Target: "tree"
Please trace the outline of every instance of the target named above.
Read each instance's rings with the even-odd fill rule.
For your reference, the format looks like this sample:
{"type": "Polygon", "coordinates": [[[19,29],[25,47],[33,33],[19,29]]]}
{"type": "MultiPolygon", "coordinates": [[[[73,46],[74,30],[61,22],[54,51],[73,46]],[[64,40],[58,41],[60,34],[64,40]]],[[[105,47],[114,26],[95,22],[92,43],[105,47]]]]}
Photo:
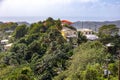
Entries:
{"type": "MultiPolygon", "coordinates": [[[[24,61],[24,57],[27,52],[28,48],[26,45],[27,44],[20,43],[22,44],[18,43],[17,45],[17,43],[13,45],[10,49],[11,55],[8,57],[11,57],[11,60],[13,58],[15,60],[20,64],[22,64],[26,61],[24,61]]],[[[13,64],[15,63],[10,62],[13,64]]]]}
{"type": "Polygon", "coordinates": [[[97,75],[100,70],[98,66],[97,68],[92,68],[96,63],[101,64],[104,62],[104,58],[106,57],[105,50],[104,46],[99,42],[97,41],[93,42],[89,41],[90,42],[83,43],[77,47],[74,51],[74,55],[70,58],[72,59],[69,64],[72,64],[68,67],[67,71],[63,72],[62,74],[68,73],[66,75],[66,76],[65,80],[101,80],[96,78],[100,76],[97,75]],[[89,64],[91,67],[90,69],[88,66],[89,64]],[[98,72],[97,72],[96,73],[97,69],[98,68],[99,71],[98,72]],[[84,78],[86,79],[83,79],[84,78]]]}
{"type": "Polygon", "coordinates": [[[87,69],[85,73],[85,80],[98,80],[97,77],[98,75],[96,74],[98,74],[96,70],[94,69],[87,69]]]}
{"type": "Polygon", "coordinates": [[[54,25],[55,23],[53,18],[49,17],[45,22],[45,26],[49,28],[49,27],[54,25]]]}
{"type": "MultiPolygon", "coordinates": [[[[52,80],[54,76],[55,76],[63,71],[67,69],[67,62],[69,59],[69,58],[73,53],[73,49],[72,44],[68,43],[62,36],[60,31],[62,27],[61,24],[60,20],[56,21],[51,18],[48,18],[46,21],[42,22],[35,23],[30,26],[28,32],[25,33],[26,26],[18,26],[15,31],[13,35],[17,40],[15,41],[9,51],[11,53],[8,55],[9,54],[5,55],[1,60],[0,58],[0,62],[1,64],[3,60],[3,62],[7,67],[8,65],[14,67],[12,70],[8,70],[9,72],[9,73],[7,72],[5,76],[3,73],[3,76],[8,77],[9,77],[9,75],[12,80],[11,76],[12,76],[19,80],[34,80],[31,78],[36,77],[33,79],[37,78],[37,80],[52,80]],[[26,69],[22,70],[22,66],[23,67],[26,66],[27,66],[31,68],[33,70],[29,71],[26,69]],[[47,25],[44,24],[46,23],[47,25]],[[45,31],[43,30],[46,29],[45,31]],[[60,29],[59,27],[60,25],[60,29]]],[[[1,65],[0,63],[0,67],[1,69],[1,65]]],[[[0,71],[1,72],[2,68],[0,71]]],[[[1,78],[1,74],[0,76],[1,78]]],[[[5,79],[7,79],[6,77],[5,79]]]]}
{"type": "Polygon", "coordinates": [[[117,25],[112,24],[110,25],[105,25],[99,28],[99,33],[101,37],[103,36],[104,38],[104,34],[106,36],[115,36],[113,35],[118,34],[119,30],[116,26],[117,25]]]}
{"type": "Polygon", "coordinates": [[[30,79],[27,75],[23,74],[22,74],[18,76],[17,79],[18,80],[30,80],[30,79]]]}
{"type": "Polygon", "coordinates": [[[55,24],[58,29],[58,30],[62,30],[62,27],[60,19],[59,19],[55,21],[55,24]]]}
{"type": "Polygon", "coordinates": [[[40,52],[42,52],[40,44],[36,39],[35,41],[33,41],[28,47],[30,52],[31,51],[33,54],[35,52],[41,55],[44,54],[40,52]]]}
{"type": "Polygon", "coordinates": [[[109,25],[105,25],[99,28],[99,33],[98,34],[100,38],[100,39],[104,44],[109,43],[113,40],[113,38],[117,33],[118,35],[119,30],[120,29],[115,26],[117,25],[111,24],[109,25]]]}
{"type": "Polygon", "coordinates": [[[13,34],[14,39],[21,39],[19,38],[24,37],[27,32],[27,26],[25,25],[20,25],[19,27],[18,25],[13,34]]]}
{"type": "Polygon", "coordinates": [[[78,45],[82,43],[82,42],[86,42],[87,40],[87,39],[84,35],[83,36],[81,32],[78,32],[78,36],[77,43],[78,45]]]}
{"type": "Polygon", "coordinates": [[[10,23],[6,23],[0,24],[0,29],[1,31],[10,30],[14,30],[17,26],[18,24],[17,23],[9,22],[10,23]]]}
{"type": "Polygon", "coordinates": [[[29,29],[28,34],[32,34],[36,33],[45,32],[46,29],[45,28],[43,24],[41,23],[34,23],[33,25],[32,23],[29,29]]]}

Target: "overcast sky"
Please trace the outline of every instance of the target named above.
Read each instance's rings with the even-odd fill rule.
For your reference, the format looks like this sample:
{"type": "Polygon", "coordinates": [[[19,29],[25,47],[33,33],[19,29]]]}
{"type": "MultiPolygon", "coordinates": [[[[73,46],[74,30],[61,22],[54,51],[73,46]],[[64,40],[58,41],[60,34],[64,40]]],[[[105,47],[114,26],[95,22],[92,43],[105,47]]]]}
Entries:
{"type": "Polygon", "coordinates": [[[50,17],[48,16],[55,17],[67,17],[65,16],[72,17],[89,17],[98,19],[103,18],[107,18],[112,20],[113,19],[120,20],[120,0],[0,0],[0,17],[4,17],[17,16],[19,17],[24,16],[43,16],[50,17]]]}

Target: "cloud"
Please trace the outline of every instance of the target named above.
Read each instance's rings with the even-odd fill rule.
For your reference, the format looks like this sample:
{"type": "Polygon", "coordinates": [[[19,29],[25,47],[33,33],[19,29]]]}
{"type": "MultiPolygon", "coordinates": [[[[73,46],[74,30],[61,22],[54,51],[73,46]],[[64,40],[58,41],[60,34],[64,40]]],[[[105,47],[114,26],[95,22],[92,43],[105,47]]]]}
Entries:
{"type": "Polygon", "coordinates": [[[108,0],[3,0],[2,3],[2,5],[0,7],[0,16],[86,16],[84,17],[90,16],[94,17],[99,16],[119,16],[120,10],[119,12],[120,7],[120,4],[117,2],[113,4],[113,1],[109,2],[110,0],[106,1],[108,0]]]}
{"type": "Polygon", "coordinates": [[[2,1],[4,0],[0,0],[0,3],[4,2],[2,1]]]}
{"type": "Polygon", "coordinates": [[[54,15],[56,13],[60,12],[59,13],[59,15],[62,11],[59,10],[64,10],[66,7],[67,6],[71,3],[71,0],[49,0],[51,1],[45,0],[12,0],[12,3],[11,0],[6,0],[0,8],[0,12],[3,12],[1,13],[0,14],[1,15],[9,15],[16,16],[20,14],[20,15],[25,16],[33,15],[36,16],[41,15],[45,15],[45,16],[49,14],[50,15],[54,15]],[[53,12],[54,14],[52,14],[53,12]]]}
{"type": "Polygon", "coordinates": [[[78,2],[85,3],[94,2],[98,2],[100,0],[78,0],[78,2]]]}
{"type": "Polygon", "coordinates": [[[0,0],[0,7],[2,4],[3,0],[0,0]]]}

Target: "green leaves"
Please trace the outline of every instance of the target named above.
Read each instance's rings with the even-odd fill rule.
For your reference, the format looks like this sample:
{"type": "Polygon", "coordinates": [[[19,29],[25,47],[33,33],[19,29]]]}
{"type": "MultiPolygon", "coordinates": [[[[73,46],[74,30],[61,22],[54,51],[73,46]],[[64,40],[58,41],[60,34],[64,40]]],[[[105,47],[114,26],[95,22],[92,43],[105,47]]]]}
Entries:
{"type": "Polygon", "coordinates": [[[87,40],[85,36],[80,32],[76,33],[78,34],[77,44],[79,45],[83,42],[86,42],[87,40]]]}
{"type": "MultiPolygon", "coordinates": [[[[83,43],[78,47],[74,50],[73,56],[71,57],[71,61],[68,63],[71,64],[68,68],[67,66],[68,69],[59,75],[58,74],[58,79],[60,75],[61,79],[63,77],[65,77],[64,80],[97,80],[101,79],[97,77],[102,76],[102,71],[99,75],[99,72],[97,72],[97,68],[102,67],[99,65],[98,67],[94,67],[94,65],[98,63],[98,64],[102,64],[104,60],[104,59],[106,56],[105,51],[104,53],[105,48],[100,42],[96,41],[90,42],[92,41],[84,43],[83,43]],[[61,76],[62,74],[66,74],[65,76],[61,76]],[[91,66],[91,68],[87,67],[90,66],[91,66]],[[95,68],[92,68],[93,67],[95,68]]],[[[55,79],[57,80],[56,77],[55,79]]],[[[100,70],[99,68],[98,70],[100,70]]]]}
{"type": "Polygon", "coordinates": [[[28,34],[29,34],[42,33],[46,31],[46,29],[44,25],[42,24],[44,23],[34,23],[32,24],[31,25],[29,29],[28,34]]]}
{"type": "Polygon", "coordinates": [[[113,39],[114,36],[118,34],[119,30],[120,29],[115,26],[117,25],[112,24],[110,25],[105,25],[99,28],[99,34],[98,34],[100,38],[101,42],[103,42],[105,44],[110,43],[113,39]]]}
{"type": "Polygon", "coordinates": [[[13,35],[14,39],[17,40],[15,39],[20,39],[20,38],[25,36],[27,32],[27,26],[25,25],[20,25],[22,26],[17,26],[17,27],[14,32],[13,35]]]}
{"type": "MultiPolygon", "coordinates": [[[[14,69],[10,69],[10,71],[6,71],[4,76],[3,79],[16,80],[16,79],[21,80],[21,79],[30,80],[52,80],[52,78],[67,69],[68,65],[69,65],[67,61],[68,61],[73,54],[73,45],[67,42],[63,37],[60,32],[62,28],[61,22],[58,18],[58,20],[51,19],[53,18],[48,18],[48,19],[42,22],[39,22],[31,24],[29,28],[25,25],[21,25],[16,28],[13,34],[13,41],[14,41],[12,46],[8,52],[9,52],[9,55],[2,56],[2,62],[7,66],[14,66],[14,69]],[[9,72],[12,71],[11,73],[9,72]],[[27,69],[26,67],[27,65],[27,69]]],[[[75,29],[70,26],[67,26],[73,29],[75,29]]]]}
{"type": "Polygon", "coordinates": [[[99,28],[99,32],[100,34],[111,35],[111,36],[116,34],[120,31],[119,30],[116,26],[117,25],[112,24],[110,25],[105,25],[99,28]]]}

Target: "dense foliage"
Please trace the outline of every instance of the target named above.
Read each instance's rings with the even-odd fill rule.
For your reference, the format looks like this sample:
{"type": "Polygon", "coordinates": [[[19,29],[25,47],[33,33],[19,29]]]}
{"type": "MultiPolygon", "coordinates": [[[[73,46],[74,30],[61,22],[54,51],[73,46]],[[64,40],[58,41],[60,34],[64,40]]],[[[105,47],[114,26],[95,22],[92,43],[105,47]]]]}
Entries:
{"type": "MultiPolygon", "coordinates": [[[[105,37],[99,37],[102,39],[99,41],[87,41],[86,37],[84,36],[79,32],[78,31],[77,40],[73,38],[73,42],[65,40],[61,33],[62,28],[65,27],[75,30],[77,30],[75,28],[69,25],[61,25],[61,23],[60,19],[56,20],[52,19],[54,18],[49,17],[48,19],[42,22],[41,21],[36,23],[31,24],[30,26],[22,25],[16,25],[13,30],[15,31],[9,35],[12,35],[11,39],[10,39],[13,44],[9,50],[5,51],[1,50],[0,57],[0,80],[106,80],[108,77],[104,77],[103,71],[107,68],[111,73],[112,74],[108,76],[112,79],[110,80],[117,80],[118,72],[117,74],[118,68],[117,69],[118,63],[117,59],[114,59],[115,54],[112,54],[104,44],[104,41],[101,40],[105,37]],[[110,59],[108,63],[107,64],[106,59],[110,59]]],[[[114,35],[114,39],[112,42],[114,43],[115,47],[113,47],[115,51],[120,47],[119,43],[120,39],[119,35],[114,35]]],[[[100,28],[100,36],[102,35],[107,35],[111,33],[105,33],[103,34],[102,30],[100,28]]],[[[113,38],[112,32],[110,36],[112,36],[113,38]]],[[[106,37],[106,39],[108,38],[110,37],[106,37]]],[[[115,25],[110,25],[113,26],[115,25]]]]}
{"type": "Polygon", "coordinates": [[[119,30],[120,29],[115,26],[117,25],[111,24],[109,25],[103,25],[103,26],[99,28],[99,34],[100,40],[104,43],[108,43],[112,41],[113,41],[114,36],[118,34],[119,30]]]}
{"type": "MultiPolygon", "coordinates": [[[[74,50],[74,55],[72,56],[72,60],[69,62],[71,63],[70,67],[67,68],[69,69],[60,74],[56,77],[55,76],[55,80],[104,80],[104,79],[103,75],[104,76],[103,72],[104,68],[101,67],[106,63],[105,59],[107,59],[109,54],[107,52],[106,54],[105,46],[104,46],[99,42],[86,42],[88,43],[84,43],[82,44],[74,50]]],[[[114,63],[108,65],[113,67],[110,68],[114,69],[113,68],[116,68],[117,71],[117,65],[113,64],[114,63]],[[114,65],[114,67],[112,66],[114,65]]],[[[116,72],[112,72],[115,73],[115,77],[114,75],[115,78],[117,74],[116,72]]],[[[113,78],[113,75],[109,76],[112,78],[113,78]]],[[[112,69],[111,71],[113,71],[112,69]]],[[[115,80],[117,80],[116,78],[115,80]]]]}
{"type": "Polygon", "coordinates": [[[3,79],[9,79],[14,80],[18,79],[19,80],[23,79],[27,80],[34,79],[34,78],[38,80],[39,79],[41,80],[52,79],[52,77],[56,75],[60,72],[66,69],[67,62],[66,64],[66,62],[72,54],[72,49],[73,49],[72,45],[67,42],[63,37],[60,32],[61,28],[57,28],[62,26],[58,23],[60,23],[60,20],[53,20],[52,18],[48,18],[44,23],[41,22],[32,24],[30,27],[26,27],[25,25],[17,26],[13,34],[13,37],[15,41],[8,53],[2,57],[2,59],[3,65],[10,66],[10,70],[4,75],[0,78],[3,79]],[[20,69],[17,74],[15,71],[19,69],[20,69]],[[25,70],[21,70],[25,67],[27,68],[25,70]],[[10,73],[8,72],[12,70],[14,71],[10,73]],[[11,76],[8,76],[9,75],[11,76]]]}
{"type": "Polygon", "coordinates": [[[8,23],[4,23],[0,24],[0,39],[8,38],[9,35],[11,35],[11,31],[14,31],[15,29],[18,25],[17,23],[10,22],[8,23]]]}

